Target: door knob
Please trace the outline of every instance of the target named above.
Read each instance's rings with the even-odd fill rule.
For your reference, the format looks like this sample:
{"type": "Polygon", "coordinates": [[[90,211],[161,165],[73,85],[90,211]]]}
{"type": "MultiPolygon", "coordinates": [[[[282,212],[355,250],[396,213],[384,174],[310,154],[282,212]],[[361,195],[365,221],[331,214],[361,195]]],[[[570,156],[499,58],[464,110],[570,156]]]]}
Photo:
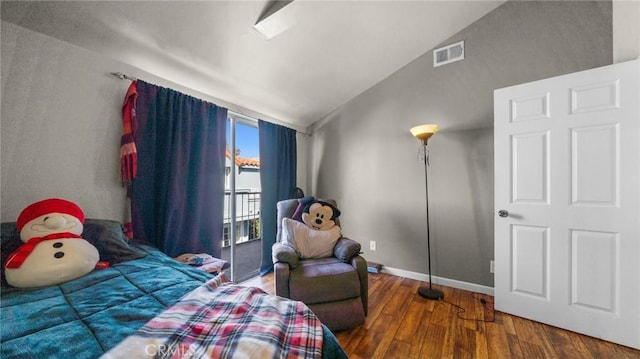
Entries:
{"type": "Polygon", "coordinates": [[[507,210],[499,210],[498,213],[499,216],[502,217],[508,217],[509,213],[507,210]]]}

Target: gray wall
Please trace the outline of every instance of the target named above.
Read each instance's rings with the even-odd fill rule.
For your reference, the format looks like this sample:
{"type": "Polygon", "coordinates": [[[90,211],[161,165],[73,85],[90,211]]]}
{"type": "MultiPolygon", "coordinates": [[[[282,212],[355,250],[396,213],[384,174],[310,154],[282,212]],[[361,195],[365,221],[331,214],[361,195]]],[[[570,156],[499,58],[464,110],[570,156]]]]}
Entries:
{"type": "Polygon", "coordinates": [[[19,212],[30,203],[49,197],[61,197],[74,201],[82,207],[88,217],[112,219],[122,219],[124,214],[125,192],[119,183],[119,145],[122,128],[120,107],[128,84],[107,75],[109,71],[121,71],[122,66],[89,52],[3,21],[1,31],[1,83],[2,87],[1,120],[1,221],[15,221],[19,212]]]}
{"type": "Polygon", "coordinates": [[[440,123],[441,131],[430,140],[429,188],[433,261],[433,274],[440,277],[493,287],[493,275],[489,273],[489,262],[493,257],[493,89],[605,65],[612,63],[612,41],[611,2],[531,2],[517,1],[506,3],[442,44],[465,40],[465,60],[436,68],[432,67],[432,52],[427,53],[323,119],[315,129],[310,159],[312,191],[319,196],[335,198],[342,212],[343,233],[361,242],[367,259],[397,269],[427,274],[424,167],[416,155],[421,143],[410,135],[409,128],[424,123],[440,123]],[[369,251],[369,240],[377,240],[377,251],[369,251]]]}
{"type": "Polygon", "coordinates": [[[612,2],[613,42],[613,61],[616,63],[627,61],[640,57],[640,1],[634,0],[615,0],[612,2]]]}

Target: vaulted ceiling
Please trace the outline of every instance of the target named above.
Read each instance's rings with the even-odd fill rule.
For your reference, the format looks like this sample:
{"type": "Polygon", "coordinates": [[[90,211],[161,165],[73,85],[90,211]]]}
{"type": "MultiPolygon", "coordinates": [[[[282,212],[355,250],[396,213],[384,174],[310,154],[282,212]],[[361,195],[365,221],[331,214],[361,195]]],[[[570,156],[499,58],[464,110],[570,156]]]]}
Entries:
{"type": "Polygon", "coordinates": [[[310,1],[300,0],[283,2],[255,1],[2,1],[0,7],[3,20],[87,49],[143,70],[154,75],[266,116],[301,127],[306,127],[314,123],[494,9],[505,1],[310,1]],[[258,21],[260,30],[276,30],[274,37],[267,38],[253,28],[258,21]]]}

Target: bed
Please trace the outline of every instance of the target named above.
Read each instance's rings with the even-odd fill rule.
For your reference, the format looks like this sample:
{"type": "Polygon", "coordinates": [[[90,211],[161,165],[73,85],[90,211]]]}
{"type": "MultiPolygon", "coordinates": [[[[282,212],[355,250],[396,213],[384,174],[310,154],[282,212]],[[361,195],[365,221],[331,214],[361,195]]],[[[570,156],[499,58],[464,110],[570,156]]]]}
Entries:
{"type": "MultiPolygon", "coordinates": [[[[101,260],[111,263],[107,269],[97,269],[82,277],[62,284],[29,290],[12,288],[7,283],[2,272],[0,358],[54,358],[182,357],[297,357],[342,358],[347,357],[333,334],[323,324],[313,325],[317,318],[301,303],[270,295],[257,288],[250,288],[227,282],[223,275],[214,275],[174,260],[153,247],[128,241],[124,235],[120,223],[115,221],[86,219],[83,236],[99,250],[101,260]]],[[[2,223],[2,261],[21,244],[15,223],[2,223]]]]}

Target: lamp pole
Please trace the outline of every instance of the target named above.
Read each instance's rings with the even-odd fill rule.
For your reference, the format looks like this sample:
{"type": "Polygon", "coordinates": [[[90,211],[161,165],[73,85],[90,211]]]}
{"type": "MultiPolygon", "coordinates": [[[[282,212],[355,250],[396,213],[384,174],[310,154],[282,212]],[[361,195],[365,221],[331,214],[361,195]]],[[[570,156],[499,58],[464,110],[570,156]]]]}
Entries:
{"type": "Polygon", "coordinates": [[[426,209],[427,231],[427,240],[428,260],[429,282],[429,288],[423,286],[419,287],[418,290],[419,295],[428,299],[435,300],[442,300],[444,297],[444,293],[437,289],[432,288],[431,254],[430,245],[430,232],[429,209],[429,202],[428,179],[428,158],[427,145],[428,137],[423,140],[423,156],[425,175],[425,195],[426,209]]]}

